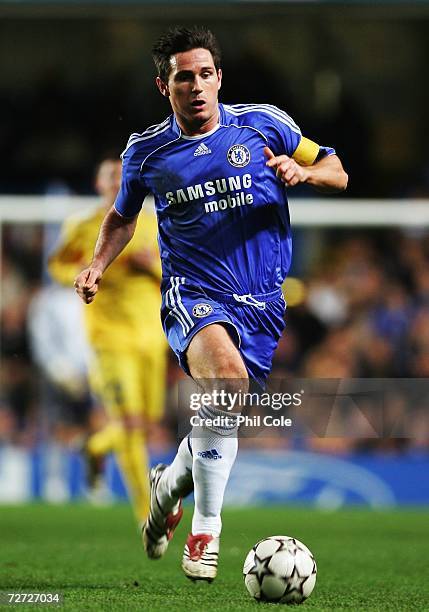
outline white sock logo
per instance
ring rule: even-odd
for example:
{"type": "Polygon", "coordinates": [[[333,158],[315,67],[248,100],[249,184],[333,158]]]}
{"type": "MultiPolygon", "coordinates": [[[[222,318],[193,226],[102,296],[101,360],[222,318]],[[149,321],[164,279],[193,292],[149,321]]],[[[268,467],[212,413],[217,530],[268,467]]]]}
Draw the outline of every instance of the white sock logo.
{"type": "Polygon", "coordinates": [[[217,460],[222,458],[222,457],[214,447],[213,449],[205,451],[201,451],[196,454],[201,457],[201,458],[217,460]]]}

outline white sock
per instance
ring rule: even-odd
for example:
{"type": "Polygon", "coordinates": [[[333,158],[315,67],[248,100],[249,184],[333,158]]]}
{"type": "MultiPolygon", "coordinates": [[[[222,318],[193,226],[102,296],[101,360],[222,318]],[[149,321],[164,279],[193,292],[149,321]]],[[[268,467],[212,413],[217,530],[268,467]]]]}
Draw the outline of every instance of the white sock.
{"type": "Polygon", "coordinates": [[[198,414],[204,419],[212,419],[216,417],[228,417],[230,425],[226,427],[220,426],[193,426],[191,442],[193,458],[192,472],[194,483],[195,506],[192,524],[192,534],[210,534],[219,537],[222,527],[221,512],[226,485],[237,454],[238,446],[236,419],[238,415],[211,407],[203,407],[198,414]]]}
{"type": "Polygon", "coordinates": [[[159,481],[157,493],[159,502],[163,509],[168,512],[176,505],[180,497],[185,497],[193,490],[192,473],[192,455],[189,446],[189,438],[187,435],[180,444],[176,455],[173,461],[165,470],[161,476],[159,481]]]}

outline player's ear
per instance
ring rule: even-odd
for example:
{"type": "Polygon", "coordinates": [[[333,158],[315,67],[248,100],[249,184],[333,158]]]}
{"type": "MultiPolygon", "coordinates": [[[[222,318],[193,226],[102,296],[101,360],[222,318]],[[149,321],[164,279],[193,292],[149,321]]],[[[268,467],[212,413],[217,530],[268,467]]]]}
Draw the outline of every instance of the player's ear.
{"type": "Polygon", "coordinates": [[[221,87],[222,77],[222,70],[219,68],[217,72],[218,80],[218,89],[219,91],[221,87]]]}
{"type": "Polygon", "coordinates": [[[161,94],[165,97],[169,97],[169,95],[170,95],[168,86],[158,75],[156,78],[156,84],[161,94]]]}

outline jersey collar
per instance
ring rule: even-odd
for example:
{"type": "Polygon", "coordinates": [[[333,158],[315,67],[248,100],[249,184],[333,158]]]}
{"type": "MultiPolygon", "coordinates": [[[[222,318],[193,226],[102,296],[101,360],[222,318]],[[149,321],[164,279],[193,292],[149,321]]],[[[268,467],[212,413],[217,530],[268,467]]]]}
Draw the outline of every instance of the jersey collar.
{"type": "Polygon", "coordinates": [[[181,138],[187,140],[194,141],[206,138],[210,136],[219,129],[221,123],[217,123],[215,127],[211,130],[203,134],[199,134],[194,136],[189,136],[182,134],[181,133],[181,138]]]}
{"type": "Polygon", "coordinates": [[[216,131],[224,124],[224,119],[225,115],[224,114],[223,105],[219,103],[219,123],[211,130],[207,133],[195,136],[189,136],[183,135],[182,131],[178,123],[175,115],[173,114],[171,123],[172,129],[175,135],[182,138],[186,140],[198,140],[207,137],[211,135],[216,131]]]}

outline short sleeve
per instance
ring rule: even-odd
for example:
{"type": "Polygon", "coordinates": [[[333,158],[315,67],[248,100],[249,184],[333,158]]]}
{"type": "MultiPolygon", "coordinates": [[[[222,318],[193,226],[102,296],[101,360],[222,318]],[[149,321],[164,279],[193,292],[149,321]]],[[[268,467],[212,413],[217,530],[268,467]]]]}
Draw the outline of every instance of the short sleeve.
{"type": "Polygon", "coordinates": [[[321,146],[303,137],[300,128],[288,114],[275,106],[268,105],[264,105],[265,132],[268,138],[268,145],[273,151],[275,155],[280,155],[284,154],[295,159],[304,165],[310,165],[326,156],[335,154],[335,150],[330,147],[321,146]]]}
{"type": "Polygon", "coordinates": [[[268,145],[276,155],[286,154],[291,157],[298,146],[301,139],[301,130],[291,117],[287,113],[276,107],[271,105],[263,105],[263,109],[260,116],[265,124],[263,130],[268,139],[268,145]]]}
{"type": "Polygon", "coordinates": [[[114,206],[115,210],[123,217],[133,217],[140,212],[144,200],[149,191],[144,184],[140,170],[141,163],[139,157],[135,153],[132,146],[130,149],[126,150],[122,156],[122,174],[121,185],[114,206]]]}
{"type": "Polygon", "coordinates": [[[331,147],[327,146],[319,146],[319,152],[316,161],[318,161],[323,158],[331,155],[335,155],[336,153],[335,149],[331,147]]]}

